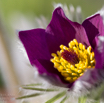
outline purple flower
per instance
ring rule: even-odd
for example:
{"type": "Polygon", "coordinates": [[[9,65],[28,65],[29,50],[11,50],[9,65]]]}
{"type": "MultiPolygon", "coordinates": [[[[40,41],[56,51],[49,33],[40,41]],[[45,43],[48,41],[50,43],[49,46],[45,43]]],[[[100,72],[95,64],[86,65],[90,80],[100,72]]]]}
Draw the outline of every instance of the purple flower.
{"type": "Polygon", "coordinates": [[[62,44],[66,46],[68,46],[68,43],[74,39],[75,39],[79,42],[77,43],[82,43],[86,48],[89,46],[91,46],[95,54],[95,59],[96,63],[95,65],[95,69],[97,68],[104,69],[103,66],[103,64],[102,53],[99,53],[99,50],[97,49],[98,43],[99,41],[98,36],[103,36],[104,34],[104,28],[102,18],[100,15],[101,14],[95,14],[95,15],[88,18],[81,24],[78,24],[80,23],[70,21],[65,15],[61,7],[59,7],[54,10],[52,18],[49,24],[46,29],[42,29],[40,28],[24,31],[20,31],[19,33],[19,37],[23,44],[25,48],[29,58],[31,65],[36,66],[40,74],[46,73],[47,75],[46,79],[47,78],[53,78],[49,80],[51,81],[51,80],[55,82],[55,84],[63,85],[69,87],[71,87],[72,86],[74,82],[70,83],[66,81],[59,71],[55,68],[52,62],[50,62],[52,52],[53,53],[55,53],[60,50],[60,45],[62,44]]]}

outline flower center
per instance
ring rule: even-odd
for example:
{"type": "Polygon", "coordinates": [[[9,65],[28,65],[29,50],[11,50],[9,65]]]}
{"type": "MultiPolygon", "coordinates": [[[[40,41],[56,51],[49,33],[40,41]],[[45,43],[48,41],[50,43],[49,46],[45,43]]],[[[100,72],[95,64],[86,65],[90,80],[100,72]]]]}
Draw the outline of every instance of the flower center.
{"type": "Polygon", "coordinates": [[[54,64],[54,67],[60,72],[65,79],[66,81],[73,82],[81,76],[84,75],[82,74],[86,71],[86,67],[87,69],[90,68],[94,68],[95,66],[95,61],[94,52],[91,51],[91,46],[87,47],[87,50],[85,47],[82,43],[78,43],[76,39],[75,39],[68,44],[69,46],[70,47],[63,46],[65,45],[60,45],[61,50],[56,52],[58,53],[57,54],[53,53],[52,52],[53,59],[52,57],[51,62],[55,63],[54,64]]]}
{"type": "Polygon", "coordinates": [[[75,65],[76,64],[80,61],[79,60],[78,56],[73,50],[69,49],[67,50],[63,50],[65,51],[61,53],[61,57],[63,58],[71,64],[75,65]]]}

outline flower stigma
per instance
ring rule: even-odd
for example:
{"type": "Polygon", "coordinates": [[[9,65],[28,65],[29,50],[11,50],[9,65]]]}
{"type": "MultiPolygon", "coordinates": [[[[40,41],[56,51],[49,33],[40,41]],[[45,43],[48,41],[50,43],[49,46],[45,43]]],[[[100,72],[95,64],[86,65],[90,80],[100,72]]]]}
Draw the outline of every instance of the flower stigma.
{"type": "Polygon", "coordinates": [[[58,70],[65,79],[67,81],[71,83],[72,82],[73,82],[81,76],[82,76],[84,72],[88,69],[96,67],[95,66],[95,58],[94,53],[91,48],[91,46],[90,46],[86,48],[85,47],[82,43],[78,43],[76,39],[73,39],[73,41],[69,42],[68,46],[70,47],[63,46],[65,45],[60,45],[60,49],[62,50],[58,51],[57,50],[57,54],[54,53],[50,54],[54,57],[51,60],[52,63],[54,63],[54,67],[58,70]]]}

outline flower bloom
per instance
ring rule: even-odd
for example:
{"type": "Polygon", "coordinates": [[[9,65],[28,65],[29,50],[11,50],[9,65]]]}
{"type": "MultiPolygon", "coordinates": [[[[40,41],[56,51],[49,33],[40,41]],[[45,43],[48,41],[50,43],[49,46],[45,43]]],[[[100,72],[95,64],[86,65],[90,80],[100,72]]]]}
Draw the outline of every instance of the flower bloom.
{"type": "Polygon", "coordinates": [[[85,68],[92,68],[99,69],[97,68],[103,69],[103,62],[101,54],[97,49],[98,41],[99,43],[98,36],[103,36],[104,34],[104,28],[102,18],[100,14],[96,14],[88,18],[81,24],[74,22],[70,21],[65,15],[61,7],[59,7],[54,10],[52,18],[49,24],[46,29],[43,29],[39,28],[30,30],[22,31],[19,32],[19,37],[23,44],[25,48],[29,58],[31,65],[35,65],[37,68],[40,74],[46,73],[48,78],[52,77],[56,84],[59,83],[63,84],[64,86],[71,87],[76,80],[81,76],[83,75],[84,77],[84,73],[87,69],[85,68]]]}

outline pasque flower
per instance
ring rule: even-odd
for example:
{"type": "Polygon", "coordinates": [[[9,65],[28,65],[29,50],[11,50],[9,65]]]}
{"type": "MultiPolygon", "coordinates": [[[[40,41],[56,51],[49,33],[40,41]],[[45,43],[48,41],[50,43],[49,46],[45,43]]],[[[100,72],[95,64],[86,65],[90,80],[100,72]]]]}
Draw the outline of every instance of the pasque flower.
{"type": "Polygon", "coordinates": [[[46,29],[42,29],[40,28],[30,30],[22,31],[19,32],[19,37],[23,44],[25,48],[29,58],[31,65],[36,66],[40,74],[47,74],[47,80],[49,77],[50,81],[50,82],[54,80],[55,84],[59,84],[61,87],[61,83],[62,84],[67,87],[71,87],[83,74],[83,77],[85,73],[88,69],[92,68],[95,70],[100,70],[97,68],[104,69],[103,66],[102,54],[104,53],[100,53],[98,49],[97,49],[99,41],[98,37],[104,35],[104,29],[102,17],[101,18],[100,14],[96,14],[88,18],[81,24],[77,23],[78,22],[73,22],[66,17],[61,7],[59,7],[54,10],[51,21],[50,22],[46,29]],[[50,77],[54,79],[50,79],[50,78],[50,77]]]}

